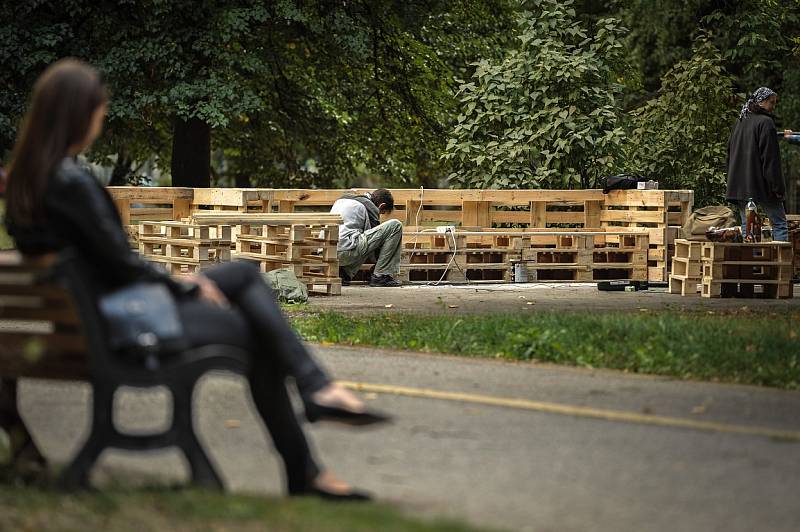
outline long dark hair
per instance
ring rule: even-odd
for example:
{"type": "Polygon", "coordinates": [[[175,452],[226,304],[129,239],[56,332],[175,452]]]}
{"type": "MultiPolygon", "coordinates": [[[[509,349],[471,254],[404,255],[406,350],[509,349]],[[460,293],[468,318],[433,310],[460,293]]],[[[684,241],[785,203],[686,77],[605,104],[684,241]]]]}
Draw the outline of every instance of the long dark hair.
{"type": "Polygon", "coordinates": [[[90,128],[92,116],[96,109],[107,102],[108,97],[106,88],[97,70],[85,63],[75,59],[62,59],[48,67],[35,83],[30,105],[15,144],[8,173],[6,193],[7,217],[16,223],[26,225],[44,220],[43,198],[50,173],[68,154],[70,148],[80,144],[86,137],[90,128]]]}

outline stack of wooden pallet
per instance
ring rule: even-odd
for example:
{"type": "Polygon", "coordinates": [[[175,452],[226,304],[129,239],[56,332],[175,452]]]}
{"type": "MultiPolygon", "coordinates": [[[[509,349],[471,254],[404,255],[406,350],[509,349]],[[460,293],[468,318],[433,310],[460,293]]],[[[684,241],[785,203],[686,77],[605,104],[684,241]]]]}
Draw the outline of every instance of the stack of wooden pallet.
{"type": "MultiPolygon", "coordinates": [[[[693,208],[693,191],[653,190],[615,190],[605,194],[600,190],[445,190],[394,189],[393,193],[396,209],[390,216],[404,222],[407,231],[412,233],[426,226],[437,225],[454,225],[465,230],[499,230],[512,227],[517,228],[563,230],[592,230],[634,228],[647,230],[649,235],[648,276],[649,281],[667,281],[674,241],[693,208]]],[[[316,209],[326,210],[345,190],[299,190],[277,189],[273,191],[273,208],[292,211],[316,209]]]]}
{"type": "Polygon", "coordinates": [[[789,241],[793,247],[793,273],[795,279],[800,279],[800,215],[787,215],[789,234],[789,241]]]}
{"type": "Polygon", "coordinates": [[[704,242],[702,246],[702,296],[712,298],[720,297],[767,298],[789,298],[793,297],[792,272],[792,245],[787,242],[749,243],[726,243],[704,242]]]}
{"type": "Polygon", "coordinates": [[[120,216],[123,225],[127,231],[133,248],[138,249],[139,224],[144,221],[178,221],[190,214],[192,199],[194,195],[193,189],[189,188],[161,187],[126,187],[107,187],[108,191],[112,197],[120,216]]]}
{"type": "Polygon", "coordinates": [[[231,248],[231,238],[230,227],[220,228],[212,239],[208,226],[203,226],[186,221],[156,221],[140,222],[138,244],[140,253],[148,260],[160,264],[171,274],[186,274],[195,273],[216,263],[230,260],[231,248]]]}
{"type": "Polygon", "coordinates": [[[647,280],[648,235],[646,231],[622,230],[623,234],[585,231],[498,231],[444,233],[414,232],[406,234],[401,264],[401,279],[411,282],[420,281],[427,282],[440,280],[449,282],[480,281],[515,281],[514,270],[518,272],[516,281],[570,281],[587,282],[610,279],[647,280]]]}
{"type": "Polygon", "coordinates": [[[669,291],[673,294],[679,294],[683,296],[692,295],[699,295],[702,278],[702,241],[691,241],[684,239],[676,239],[674,243],[675,248],[672,262],[671,273],[669,277],[669,291]]]}
{"type": "Polygon", "coordinates": [[[338,259],[337,255],[338,229],[341,219],[340,215],[320,214],[311,215],[299,214],[274,214],[223,212],[204,213],[197,212],[192,216],[193,223],[206,227],[233,227],[235,231],[235,257],[257,262],[262,272],[283,268],[290,268],[300,281],[306,284],[311,294],[339,295],[341,291],[341,280],[338,274],[338,259]]]}

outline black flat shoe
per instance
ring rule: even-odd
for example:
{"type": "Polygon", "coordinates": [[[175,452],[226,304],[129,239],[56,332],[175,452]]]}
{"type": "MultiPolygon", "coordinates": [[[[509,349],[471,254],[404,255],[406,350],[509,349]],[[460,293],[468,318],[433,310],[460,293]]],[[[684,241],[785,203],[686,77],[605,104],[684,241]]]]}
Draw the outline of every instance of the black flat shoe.
{"type": "Polygon", "coordinates": [[[373,496],[370,494],[361,490],[353,489],[343,493],[331,492],[315,487],[311,487],[304,493],[298,494],[304,496],[311,496],[318,497],[324,500],[338,502],[368,502],[373,500],[373,496]]]}
{"type": "Polygon", "coordinates": [[[308,421],[312,423],[319,421],[326,421],[337,422],[353,426],[363,426],[387,422],[391,421],[391,416],[378,412],[366,410],[362,412],[356,412],[339,407],[325,406],[311,401],[305,402],[305,415],[308,421]]]}

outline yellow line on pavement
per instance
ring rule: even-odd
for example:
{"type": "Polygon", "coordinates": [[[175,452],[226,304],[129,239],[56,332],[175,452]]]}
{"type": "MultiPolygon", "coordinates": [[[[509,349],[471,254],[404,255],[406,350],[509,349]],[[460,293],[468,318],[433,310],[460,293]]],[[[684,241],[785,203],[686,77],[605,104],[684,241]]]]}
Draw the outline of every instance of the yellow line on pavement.
{"type": "Polygon", "coordinates": [[[688,419],[578,406],[521,399],[507,398],[457,392],[450,392],[427,389],[346,381],[338,381],[342,385],[357,391],[390,394],[403,396],[444,400],[528,410],[556,414],[632,423],[684,428],[716,432],[760,436],[800,442],[800,431],[774,429],[765,427],[737,425],[688,419]]]}

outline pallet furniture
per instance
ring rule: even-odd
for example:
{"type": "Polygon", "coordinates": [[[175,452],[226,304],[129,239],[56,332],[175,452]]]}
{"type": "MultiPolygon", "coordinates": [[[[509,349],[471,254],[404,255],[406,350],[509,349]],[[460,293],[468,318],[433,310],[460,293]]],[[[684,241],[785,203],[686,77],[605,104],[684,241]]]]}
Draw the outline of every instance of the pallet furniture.
{"type": "MultiPolygon", "coordinates": [[[[693,208],[693,192],[662,190],[618,190],[603,194],[601,190],[522,190],[394,189],[395,210],[390,216],[403,222],[411,232],[422,226],[453,225],[466,230],[476,229],[529,228],[571,229],[634,228],[646,229],[649,233],[648,276],[649,281],[666,281],[673,249],[672,244],[680,228],[686,221],[693,208]]],[[[347,190],[308,190],[274,189],[272,208],[290,212],[326,210],[347,190]]],[[[353,189],[357,193],[368,193],[369,189],[353,189]]]]}
{"type": "Polygon", "coordinates": [[[568,231],[533,230],[520,231],[457,231],[452,233],[410,232],[404,235],[404,247],[401,258],[401,279],[408,282],[422,282],[439,281],[448,282],[515,281],[514,271],[524,271],[525,281],[565,281],[588,282],[611,279],[647,280],[648,233],[644,230],[596,231],[580,230],[568,231]]]}
{"type": "Polygon", "coordinates": [[[790,243],[784,242],[752,243],[731,243],[703,242],[702,247],[702,296],[707,298],[724,297],[763,298],[793,298],[792,271],[792,247],[790,243]]]}
{"type": "Polygon", "coordinates": [[[162,266],[168,273],[178,275],[196,273],[217,263],[231,261],[231,228],[227,226],[214,227],[214,238],[211,238],[211,229],[207,226],[193,224],[188,221],[142,222],[139,226],[139,236],[138,240],[139,252],[148,260],[162,266]]]}
{"type": "MultiPolygon", "coordinates": [[[[594,230],[611,229],[645,229],[649,234],[648,267],[648,281],[666,281],[673,250],[673,242],[693,207],[693,191],[647,190],[619,190],[603,194],[601,190],[514,190],[394,189],[396,210],[389,216],[404,222],[407,233],[438,225],[453,225],[465,230],[508,229],[594,230]]],[[[191,193],[189,210],[193,213],[232,211],[243,213],[312,213],[329,212],[331,205],[345,192],[364,193],[368,189],[342,190],[282,189],[194,189],[191,193]]],[[[123,198],[141,193],[135,190],[145,187],[111,187],[112,196],[123,198]]],[[[487,265],[491,259],[472,257],[487,265]]],[[[500,273],[487,275],[500,281],[500,273]]],[[[232,235],[234,240],[238,229],[234,226],[232,235]]]]}
{"type": "Polygon", "coordinates": [[[142,221],[177,221],[191,213],[191,203],[195,193],[192,188],[119,186],[105,188],[112,197],[122,220],[123,226],[128,228],[128,233],[135,247],[139,235],[138,224],[142,221]]]}
{"type": "MultiPolygon", "coordinates": [[[[249,355],[240,349],[227,346],[207,346],[178,353],[162,359],[154,368],[148,369],[137,359],[127,358],[109,351],[100,315],[97,311],[90,279],[85,278],[86,266],[77,258],[69,256],[41,258],[35,261],[24,260],[17,252],[1,252],[0,257],[0,370],[0,418],[5,422],[1,429],[23,435],[20,447],[12,449],[12,457],[18,457],[26,451],[41,456],[18,412],[16,390],[17,380],[21,378],[85,381],[93,387],[90,432],[78,453],[61,473],[58,483],[62,488],[83,488],[88,486],[90,469],[102,451],[110,447],[141,451],[167,447],[179,447],[186,456],[193,483],[208,487],[223,488],[221,480],[195,434],[192,418],[192,393],[196,383],[208,370],[222,370],[245,374],[249,363],[249,355]],[[122,386],[146,388],[160,386],[168,388],[172,396],[172,419],[170,427],[161,433],[142,435],[125,434],[116,428],[113,418],[115,392],[122,386]]],[[[12,477],[18,468],[18,462],[13,461],[8,472],[12,477]]]]}
{"type": "Polygon", "coordinates": [[[789,242],[792,243],[793,249],[793,273],[794,279],[800,280],[800,215],[787,215],[788,228],[789,232],[789,242]]]}
{"type": "Polygon", "coordinates": [[[700,287],[702,280],[702,241],[692,241],[684,239],[677,239],[673,242],[675,247],[672,261],[671,272],[669,278],[669,292],[672,294],[679,294],[683,296],[695,295],[699,295],[701,291],[700,287]]]}
{"type": "Polygon", "coordinates": [[[310,293],[324,295],[341,295],[341,280],[338,273],[338,258],[337,253],[338,233],[341,216],[328,214],[309,215],[305,214],[226,213],[222,212],[205,213],[197,212],[192,216],[192,223],[205,227],[233,227],[235,246],[234,258],[256,261],[262,272],[283,268],[290,268],[300,281],[305,283],[310,293]]]}

